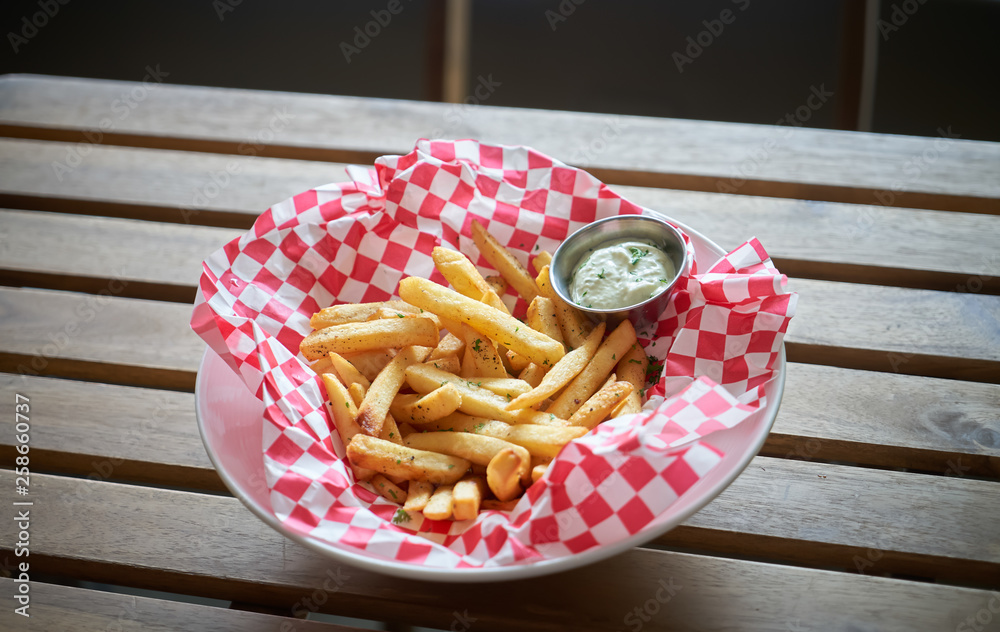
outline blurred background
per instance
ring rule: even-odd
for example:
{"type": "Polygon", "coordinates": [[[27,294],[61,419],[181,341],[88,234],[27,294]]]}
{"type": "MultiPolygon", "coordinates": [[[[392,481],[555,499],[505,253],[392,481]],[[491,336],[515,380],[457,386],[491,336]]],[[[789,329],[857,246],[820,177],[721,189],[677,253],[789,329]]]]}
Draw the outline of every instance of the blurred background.
{"type": "Polygon", "coordinates": [[[949,126],[964,138],[1000,141],[997,104],[1000,63],[1000,2],[989,0],[826,0],[766,3],[756,0],[681,2],[570,0],[379,0],[347,3],[300,0],[176,0],[169,2],[110,0],[4,0],[1,11],[5,37],[0,73],[32,73],[141,81],[151,68],[159,68],[167,83],[529,107],[770,124],[799,112],[796,122],[813,127],[934,136],[949,126]]]}

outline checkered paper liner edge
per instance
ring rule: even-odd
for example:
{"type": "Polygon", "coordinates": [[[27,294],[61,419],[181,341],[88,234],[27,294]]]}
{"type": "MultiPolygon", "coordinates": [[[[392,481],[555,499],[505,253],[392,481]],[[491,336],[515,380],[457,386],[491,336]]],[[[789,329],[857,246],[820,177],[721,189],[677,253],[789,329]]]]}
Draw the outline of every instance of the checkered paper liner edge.
{"type": "MultiPolygon", "coordinates": [[[[330,304],[387,300],[404,276],[420,276],[444,283],[430,256],[434,246],[446,246],[470,255],[481,270],[491,270],[471,240],[471,220],[477,218],[527,265],[539,250],[553,252],[568,235],[598,218],[649,212],[623,198],[590,175],[525,147],[490,145],[473,140],[445,141],[420,140],[411,154],[378,158],[373,169],[349,169],[353,182],[327,185],[301,193],[266,210],[247,233],[224,246],[205,260],[191,325],[264,403],[263,458],[273,512],[289,528],[373,558],[435,568],[469,568],[533,563],[613,544],[642,530],[721,461],[723,454],[700,438],[759,415],[796,299],[756,238],[750,240],[715,263],[696,261],[687,235],[690,262],[664,315],[639,341],[666,366],[641,413],[610,420],[563,449],[543,479],[531,486],[512,512],[487,511],[471,522],[431,521],[418,514],[394,525],[398,506],[375,494],[367,483],[355,483],[344,457],[344,445],[332,427],[322,384],[298,354],[299,341],[310,331],[309,317],[330,304]]],[[[526,305],[520,298],[510,304],[516,315],[523,315],[526,305]]]]}

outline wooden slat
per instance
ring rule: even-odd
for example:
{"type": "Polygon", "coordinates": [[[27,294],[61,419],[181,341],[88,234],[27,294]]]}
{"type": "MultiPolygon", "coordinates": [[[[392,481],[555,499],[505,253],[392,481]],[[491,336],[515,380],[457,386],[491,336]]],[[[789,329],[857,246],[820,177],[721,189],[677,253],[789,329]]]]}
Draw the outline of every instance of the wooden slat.
{"type": "MultiPolygon", "coordinates": [[[[735,553],[752,550],[762,557],[810,565],[853,568],[855,555],[866,556],[869,548],[879,549],[879,573],[891,572],[969,582],[1000,580],[1000,546],[990,525],[1000,522],[1000,507],[987,500],[1000,492],[1000,483],[952,477],[940,477],[762,457],[757,457],[729,489],[679,529],[660,539],[659,543],[735,553]],[[954,514],[961,506],[966,519],[952,525],[954,514]],[[926,498],[940,499],[928,504],[926,498]]],[[[36,423],[32,431],[32,460],[36,471],[54,469],[96,480],[127,479],[147,465],[137,479],[160,485],[202,484],[212,476],[197,432],[190,395],[35,378],[18,386],[19,377],[4,375],[5,390],[30,395],[36,423]]],[[[0,422],[1,455],[13,458],[13,420],[0,422]]]]}
{"type": "Polygon", "coordinates": [[[800,293],[797,312],[790,325],[786,340],[789,359],[808,363],[987,382],[1000,382],[1000,297],[798,279],[789,282],[790,288],[800,293]]]}
{"type": "Polygon", "coordinates": [[[4,593],[4,607],[0,614],[0,626],[7,630],[30,630],[34,632],[86,632],[119,630],[153,632],[171,632],[182,630],[249,632],[276,632],[280,630],[311,632],[361,632],[362,628],[350,627],[284,616],[276,616],[111,592],[65,586],[34,581],[30,585],[30,620],[12,612],[17,604],[7,596],[17,594],[15,579],[0,578],[4,593]]]}
{"type": "Polygon", "coordinates": [[[0,249],[0,280],[6,284],[96,293],[107,289],[112,280],[119,282],[121,296],[193,303],[202,269],[201,262],[217,249],[244,233],[239,230],[87,216],[0,210],[0,219],[7,232],[6,248],[0,249]]]}
{"type": "MultiPolygon", "coordinates": [[[[251,515],[235,499],[93,481],[39,475],[32,478],[32,495],[39,510],[32,523],[32,567],[38,572],[57,572],[102,582],[112,577],[116,583],[287,608],[328,581],[329,588],[320,610],[348,616],[394,620],[445,628],[452,625],[455,609],[476,619],[474,629],[540,629],[604,629],[629,623],[629,614],[644,607],[651,616],[651,629],[689,629],[694,620],[701,629],[771,630],[800,621],[819,629],[948,630],[985,606],[991,595],[988,591],[649,550],[637,549],[598,564],[550,577],[505,583],[503,607],[499,607],[493,590],[469,583],[438,584],[390,578],[342,565],[289,542],[251,515]],[[673,585],[678,594],[666,603],[663,585],[673,585]]],[[[16,530],[12,521],[0,522],[0,546],[7,550],[16,530]]],[[[11,473],[1,472],[0,485],[13,485],[11,473]]]]}
{"type": "MultiPolygon", "coordinates": [[[[252,147],[266,156],[367,163],[379,155],[409,152],[417,138],[438,136],[530,145],[563,161],[586,167],[608,183],[714,191],[736,186],[738,193],[874,204],[878,192],[892,192],[891,205],[991,213],[1000,213],[1000,182],[994,177],[1000,167],[1000,144],[784,127],[490,107],[462,108],[439,104],[374,99],[160,85],[145,90],[132,83],[13,74],[0,80],[0,133],[8,136],[85,142],[84,131],[95,129],[106,119],[103,143],[229,153],[252,147]],[[139,89],[144,97],[125,113],[111,108],[123,92],[139,89]],[[267,142],[258,148],[252,140],[264,134],[267,142]]],[[[812,93],[805,87],[802,105],[812,93]]]]}
{"type": "MultiPolygon", "coordinates": [[[[31,433],[31,464],[35,471],[61,472],[104,480],[125,480],[172,486],[217,490],[226,489],[210,462],[200,437],[196,418],[194,396],[188,393],[50,378],[0,374],[0,392],[29,396],[34,423],[31,433]]],[[[5,419],[0,425],[9,432],[0,441],[0,459],[14,461],[15,430],[5,419]]]]}
{"type": "Polygon", "coordinates": [[[21,289],[15,290],[0,288],[0,370],[16,374],[37,375],[44,374],[123,384],[150,385],[166,388],[193,389],[195,373],[205,345],[188,326],[192,310],[189,305],[94,295],[21,289]]]}
{"type": "Polygon", "coordinates": [[[57,173],[51,165],[64,160],[74,144],[0,140],[0,205],[18,208],[140,218],[147,220],[246,228],[269,206],[300,192],[331,182],[348,180],[343,165],[294,160],[141,150],[85,145],[91,151],[70,171],[57,173]]]}

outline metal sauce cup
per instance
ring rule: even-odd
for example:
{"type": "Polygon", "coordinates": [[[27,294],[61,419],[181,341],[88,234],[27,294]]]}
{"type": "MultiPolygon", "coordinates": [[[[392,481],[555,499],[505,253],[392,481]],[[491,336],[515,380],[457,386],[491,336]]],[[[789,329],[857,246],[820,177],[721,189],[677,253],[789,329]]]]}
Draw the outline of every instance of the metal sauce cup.
{"type": "Polygon", "coordinates": [[[550,267],[550,282],[557,295],[595,321],[607,321],[611,327],[628,318],[637,329],[653,324],[665,310],[678,278],[687,268],[687,250],[681,233],[669,223],[648,215],[622,215],[596,221],[578,230],[567,238],[554,253],[550,267]],[[573,274],[589,254],[599,248],[624,239],[632,239],[653,244],[666,253],[674,265],[676,272],[664,291],[639,303],[625,308],[603,309],[588,308],[573,301],[569,289],[573,274]]]}

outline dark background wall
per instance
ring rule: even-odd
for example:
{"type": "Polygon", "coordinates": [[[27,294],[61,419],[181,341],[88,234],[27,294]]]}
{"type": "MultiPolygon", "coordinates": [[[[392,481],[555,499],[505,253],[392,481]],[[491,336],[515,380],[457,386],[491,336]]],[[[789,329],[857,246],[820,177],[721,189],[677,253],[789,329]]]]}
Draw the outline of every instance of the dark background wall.
{"type": "MultiPolygon", "coordinates": [[[[566,0],[479,0],[473,3],[468,77],[472,86],[481,75],[501,84],[488,98],[488,104],[761,123],[772,123],[804,104],[814,88],[835,93],[805,124],[818,127],[853,128],[856,122],[860,35],[855,25],[864,3],[835,0],[766,3],[759,0],[717,0],[693,2],[566,0]],[[725,10],[732,11],[729,25],[720,22],[725,10]],[[691,59],[678,67],[678,54],[691,59]]],[[[402,10],[347,62],[342,48],[390,1],[338,3],[301,0],[178,0],[171,2],[108,0],[11,0],[0,7],[5,42],[0,48],[0,73],[23,72],[130,80],[142,80],[147,65],[160,67],[169,83],[414,99],[440,98],[434,51],[440,49],[439,17],[444,3],[433,0],[400,0],[402,10]]],[[[882,0],[872,127],[873,131],[935,136],[937,128],[950,126],[964,137],[999,141],[1000,2],[985,0],[882,0]]]]}

